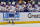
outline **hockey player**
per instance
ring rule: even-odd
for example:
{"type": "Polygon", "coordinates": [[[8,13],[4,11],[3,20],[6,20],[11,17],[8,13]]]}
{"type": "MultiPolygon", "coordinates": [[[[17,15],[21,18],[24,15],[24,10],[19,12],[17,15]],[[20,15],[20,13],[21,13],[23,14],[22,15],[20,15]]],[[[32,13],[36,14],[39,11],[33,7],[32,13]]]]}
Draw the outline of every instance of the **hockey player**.
{"type": "Polygon", "coordinates": [[[32,7],[35,8],[35,1],[32,2],[32,7]]]}
{"type": "Polygon", "coordinates": [[[6,12],[5,8],[6,10],[6,1],[5,3],[4,1],[3,6],[2,12],[6,12]]]}
{"type": "MultiPolygon", "coordinates": [[[[13,18],[15,19],[15,14],[16,12],[14,4],[16,3],[11,3],[13,4],[9,7],[11,8],[9,12],[9,13],[13,14],[13,17],[12,19],[11,17],[13,23],[13,18]]],[[[10,22],[10,21],[9,20],[9,22],[10,22]]]]}
{"type": "Polygon", "coordinates": [[[9,7],[11,8],[10,11],[11,12],[15,13],[16,11],[15,12],[15,8],[14,4],[16,3],[11,3],[13,4],[9,7]]]}
{"type": "Polygon", "coordinates": [[[38,6],[40,7],[40,2],[38,2],[38,6]]]}
{"type": "Polygon", "coordinates": [[[39,8],[38,5],[35,4],[34,12],[38,12],[39,8]]]}
{"type": "Polygon", "coordinates": [[[23,11],[27,11],[26,4],[25,0],[24,3],[22,5],[22,9],[23,11]]]}
{"type": "Polygon", "coordinates": [[[11,7],[10,9],[11,3],[12,2],[8,2],[8,4],[6,6],[6,11],[10,11],[11,7]]]}
{"type": "Polygon", "coordinates": [[[16,6],[16,11],[19,12],[20,11],[19,8],[19,3],[16,3],[16,4],[15,8],[16,6]]]}
{"type": "Polygon", "coordinates": [[[33,11],[34,7],[33,9],[32,6],[28,0],[27,8],[28,7],[27,11],[28,10],[29,11],[33,11]]]}
{"type": "Polygon", "coordinates": [[[16,4],[15,10],[16,8],[16,12],[19,12],[19,8],[16,4]]]}
{"type": "Polygon", "coordinates": [[[26,3],[25,1],[21,6],[21,3],[19,3],[19,11],[22,12],[26,9],[23,9],[27,6],[25,5],[26,3]]]}
{"type": "Polygon", "coordinates": [[[39,10],[37,11],[40,11],[40,2],[38,2],[38,6],[39,10]]]}
{"type": "MultiPolygon", "coordinates": [[[[12,15],[13,14],[12,18],[13,17],[12,19],[11,17],[13,23],[13,18],[15,18],[15,14],[16,12],[14,4],[15,4],[13,1],[11,6],[10,4],[10,9],[9,13],[12,15]]],[[[10,24],[10,19],[9,22],[10,24]]]]}
{"type": "Polygon", "coordinates": [[[0,8],[1,12],[3,8],[3,3],[5,2],[1,2],[0,6],[1,4],[0,8]]]}

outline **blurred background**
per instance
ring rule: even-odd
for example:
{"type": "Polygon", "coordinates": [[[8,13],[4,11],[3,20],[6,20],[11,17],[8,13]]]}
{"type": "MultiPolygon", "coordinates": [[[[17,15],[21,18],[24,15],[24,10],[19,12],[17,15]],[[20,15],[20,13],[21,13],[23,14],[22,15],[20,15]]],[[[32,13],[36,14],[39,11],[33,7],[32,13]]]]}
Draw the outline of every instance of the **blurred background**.
{"type": "MultiPolygon", "coordinates": [[[[25,1],[27,1],[25,2],[30,1],[35,1],[33,0],[0,0],[0,2],[10,2],[14,1],[17,2],[22,1],[20,2],[25,1]]],[[[40,1],[40,0],[34,0],[36,1],[40,1]]]]}

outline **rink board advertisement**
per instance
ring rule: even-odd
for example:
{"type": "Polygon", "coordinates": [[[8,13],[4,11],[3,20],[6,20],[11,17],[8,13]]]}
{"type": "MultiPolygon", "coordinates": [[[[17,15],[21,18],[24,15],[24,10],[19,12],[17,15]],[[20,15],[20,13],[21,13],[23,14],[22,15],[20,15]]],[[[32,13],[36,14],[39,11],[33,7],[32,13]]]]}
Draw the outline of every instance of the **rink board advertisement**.
{"type": "Polygon", "coordinates": [[[0,24],[1,22],[5,23],[3,22],[8,23],[9,23],[9,19],[10,20],[10,24],[13,24],[11,23],[13,20],[14,24],[20,24],[31,23],[40,23],[40,12],[17,12],[17,15],[13,15],[13,13],[4,12],[0,12],[0,24]],[[8,16],[11,15],[13,16],[8,16]],[[14,16],[16,17],[13,17],[14,16]]]}

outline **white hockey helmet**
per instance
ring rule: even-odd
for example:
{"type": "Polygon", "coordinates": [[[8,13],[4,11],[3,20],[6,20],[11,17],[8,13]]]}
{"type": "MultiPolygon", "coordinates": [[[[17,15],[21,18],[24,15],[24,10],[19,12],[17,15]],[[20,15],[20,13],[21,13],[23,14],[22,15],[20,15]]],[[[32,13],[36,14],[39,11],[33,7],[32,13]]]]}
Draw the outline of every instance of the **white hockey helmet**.
{"type": "Polygon", "coordinates": [[[12,5],[15,5],[15,2],[12,2],[12,5]]]}
{"type": "Polygon", "coordinates": [[[23,3],[26,4],[26,2],[23,3]]]}
{"type": "Polygon", "coordinates": [[[4,2],[1,2],[2,5],[4,2]]]}

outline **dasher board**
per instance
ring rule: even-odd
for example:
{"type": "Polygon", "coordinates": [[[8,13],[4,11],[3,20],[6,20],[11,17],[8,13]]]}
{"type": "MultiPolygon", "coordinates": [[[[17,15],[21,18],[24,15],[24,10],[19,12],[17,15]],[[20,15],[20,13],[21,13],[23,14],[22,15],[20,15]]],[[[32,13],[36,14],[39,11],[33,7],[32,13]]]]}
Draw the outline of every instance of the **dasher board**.
{"type": "Polygon", "coordinates": [[[17,15],[14,15],[15,17],[13,17],[13,14],[7,12],[0,12],[0,23],[2,23],[3,22],[5,24],[4,22],[7,22],[7,25],[10,19],[10,22],[12,22],[12,20],[13,20],[14,23],[16,24],[21,24],[21,23],[40,23],[40,12],[18,12],[17,15]],[[10,18],[9,14],[12,15],[10,18]],[[13,19],[11,20],[11,19],[13,19]]]}

